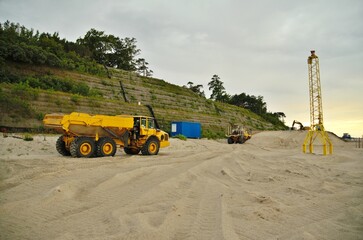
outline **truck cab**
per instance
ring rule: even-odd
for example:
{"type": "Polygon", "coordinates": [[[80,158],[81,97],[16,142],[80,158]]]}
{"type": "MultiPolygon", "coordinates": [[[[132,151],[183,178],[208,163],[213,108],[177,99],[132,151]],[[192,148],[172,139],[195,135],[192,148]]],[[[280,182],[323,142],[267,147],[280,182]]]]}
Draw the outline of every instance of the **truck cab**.
{"type": "Polygon", "coordinates": [[[156,136],[158,139],[160,143],[160,147],[165,147],[169,146],[169,134],[157,128],[156,127],[155,119],[153,117],[141,116],[134,116],[134,125],[133,134],[136,139],[140,139],[145,141],[151,136],[156,136]]]}

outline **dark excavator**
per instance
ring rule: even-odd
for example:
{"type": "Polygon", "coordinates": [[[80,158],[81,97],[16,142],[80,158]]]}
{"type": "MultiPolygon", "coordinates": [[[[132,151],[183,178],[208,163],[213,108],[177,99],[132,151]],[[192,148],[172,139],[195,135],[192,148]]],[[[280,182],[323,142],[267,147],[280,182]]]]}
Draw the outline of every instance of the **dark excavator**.
{"type": "Polygon", "coordinates": [[[299,125],[299,129],[297,130],[310,130],[310,127],[304,126],[303,125],[301,122],[294,120],[292,125],[291,130],[296,130],[295,126],[294,128],[295,124],[299,125]]]}

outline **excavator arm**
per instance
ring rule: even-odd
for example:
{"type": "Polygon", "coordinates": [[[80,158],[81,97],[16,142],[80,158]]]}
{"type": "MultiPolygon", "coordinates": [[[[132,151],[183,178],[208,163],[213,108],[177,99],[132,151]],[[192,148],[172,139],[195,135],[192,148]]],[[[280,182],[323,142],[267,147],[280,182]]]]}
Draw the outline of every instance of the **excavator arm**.
{"type": "Polygon", "coordinates": [[[301,122],[294,120],[292,125],[291,130],[295,129],[294,128],[295,123],[296,124],[300,126],[299,130],[303,130],[304,128],[303,124],[301,122]]]}

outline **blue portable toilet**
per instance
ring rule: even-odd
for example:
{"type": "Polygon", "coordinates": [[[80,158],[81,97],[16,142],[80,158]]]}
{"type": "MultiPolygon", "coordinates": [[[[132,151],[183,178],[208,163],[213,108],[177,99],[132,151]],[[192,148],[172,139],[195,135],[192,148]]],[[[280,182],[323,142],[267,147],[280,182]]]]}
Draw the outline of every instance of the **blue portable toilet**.
{"type": "Polygon", "coordinates": [[[172,137],[180,134],[183,135],[188,138],[201,138],[201,124],[198,122],[172,122],[171,125],[171,135],[172,137]]]}

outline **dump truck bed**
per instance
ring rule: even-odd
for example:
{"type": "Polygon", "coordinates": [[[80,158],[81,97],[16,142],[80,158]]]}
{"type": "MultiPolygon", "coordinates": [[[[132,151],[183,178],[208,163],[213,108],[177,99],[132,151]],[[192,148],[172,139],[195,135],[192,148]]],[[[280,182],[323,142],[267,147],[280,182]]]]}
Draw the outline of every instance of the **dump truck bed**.
{"type": "Polygon", "coordinates": [[[56,114],[48,114],[44,117],[43,122],[46,127],[49,127],[61,132],[69,133],[78,136],[96,136],[94,135],[103,136],[113,136],[115,133],[118,137],[125,131],[133,128],[134,122],[133,116],[127,115],[110,116],[104,115],[91,115],[83,113],[74,112],[68,115],[56,114]]]}

